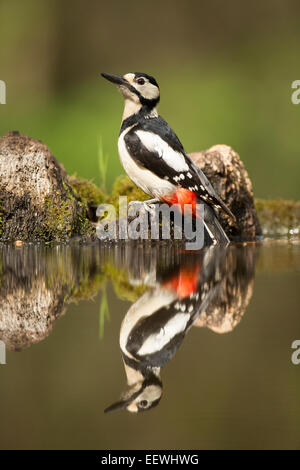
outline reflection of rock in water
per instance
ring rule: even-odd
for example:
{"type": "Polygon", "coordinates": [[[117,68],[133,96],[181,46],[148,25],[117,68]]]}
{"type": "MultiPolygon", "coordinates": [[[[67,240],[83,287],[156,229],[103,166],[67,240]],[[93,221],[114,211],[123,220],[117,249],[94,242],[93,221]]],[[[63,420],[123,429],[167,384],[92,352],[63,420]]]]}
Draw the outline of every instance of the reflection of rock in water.
{"type": "Polygon", "coordinates": [[[36,247],[25,247],[18,249],[11,247],[3,247],[1,251],[1,262],[2,268],[0,288],[0,339],[4,341],[8,349],[16,350],[27,347],[46,338],[52,330],[55,320],[65,312],[64,305],[68,299],[84,297],[85,291],[90,293],[93,285],[93,275],[97,270],[97,262],[99,265],[99,258],[96,252],[89,250],[87,254],[84,250],[61,246],[51,249],[36,247]]]}
{"type": "Polygon", "coordinates": [[[0,253],[0,338],[5,342],[8,349],[22,349],[42,340],[48,336],[52,330],[55,321],[64,313],[65,303],[95,297],[106,278],[111,280],[118,295],[134,301],[140,297],[148,287],[160,284],[180,270],[183,265],[192,267],[195,263],[195,256],[204,266],[209,267],[221,277],[221,291],[217,305],[214,301],[194,324],[198,326],[207,326],[215,331],[229,331],[236,325],[243,314],[252,294],[255,263],[255,249],[251,247],[221,249],[216,257],[217,248],[208,249],[199,254],[191,253],[187,254],[179,248],[165,245],[145,246],[138,244],[125,244],[119,247],[104,247],[96,244],[87,246],[70,245],[48,248],[41,246],[24,246],[20,249],[7,246],[2,247],[0,253]]]}
{"type": "Polygon", "coordinates": [[[252,244],[245,247],[230,247],[226,252],[225,258],[221,266],[219,266],[220,272],[220,284],[218,297],[208,307],[195,322],[193,326],[206,327],[217,333],[224,333],[232,331],[242,319],[253,293],[256,255],[255,247],[252,244]]]}
{"type": "Polygon", "coordinates": [[[49,289],[43,279],[33,279],[29,291],[24,287],[17,288],[12,292],[8,292],[3,295],[1,288],[0,311],[0,333],[1,339],[5,342],[7,349],[20,349],[42,340],[50,333],[53,323],[63,312],[64,288],[55,295],[52,289],[49,289]]]}
{"type": "MultiPolygon", "coordinates": [[[[16,350],[25,348],[46,338],[50,333],[56,320],[64,313],[66,303],[94,298],[107,277],[115,283],[116,289],[124,286],[124,275],[120,276],[120,270],[115,269],[119,275],[115,277],[111,267],[118,266],[115,262],[116,258],[123,260],[122,268],[127,269],[127,255],[120,249],[120,256],[116,255],[116,248],[103,248],[97,244],[82,246],[74,244],[66,246],[62,245],[53,247],[37,246],[24,246],[20,249],[10,246],[2,246],[0,252],[0,339],[4,341],[8,349],[16,350]]],[[[133,294],[137,287],[131,285],[127,282],[128,295],[133,294]]]]}

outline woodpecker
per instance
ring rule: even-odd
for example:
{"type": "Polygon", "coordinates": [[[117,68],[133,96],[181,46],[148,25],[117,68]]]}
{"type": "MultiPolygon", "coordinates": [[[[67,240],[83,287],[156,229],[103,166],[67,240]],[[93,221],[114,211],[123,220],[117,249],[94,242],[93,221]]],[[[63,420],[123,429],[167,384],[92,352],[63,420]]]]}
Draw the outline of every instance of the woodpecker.
{"type": "MultiPolygon", "coordinates": [[[[196,215],[196,204],[201,202],[217,213],[220,209],[233,220],[236,218],[218,195],[205,175],[201,170],[191,159],[185,151],[177,136],[168,124],[157,112],[157,106],[160,100],[160,90],[155,78],[145,73],[126,73],[123,77],[118,75],[103,73],[101,74],[104,78],[117,85],[124,98],[125,103],[118,143],[118,148],[121,162],[130,179],[152,199],[145,201],[145,206],[162,201],[170,204],[179,204],[183,213],[185,204],[191,205],[194,215],[196,215]]],[[[224,241],[229,241],[223,229],[224,241]]]]}
{"type": "Polygon", "coordinates": [[[160,282],[142,295],[130,308],[123,320],[120,332],[120,346],[127,378],[128,390],[119,401],[108,407],[104,412],[109,412],[127,408],[129,412],[137,412],[149,410],[158,404],[162,396],[163,387],[160,375],[161,368],[165,366],[175,354],[189,330],[197,319],[209,306],[213,302],[217,302],[219,293],[220,279],[216,279],[211,259],[206,253],[202,261],[200,257],[189,259],[189,265],[179,264],[176,269],[164,274],[160,282]]]}

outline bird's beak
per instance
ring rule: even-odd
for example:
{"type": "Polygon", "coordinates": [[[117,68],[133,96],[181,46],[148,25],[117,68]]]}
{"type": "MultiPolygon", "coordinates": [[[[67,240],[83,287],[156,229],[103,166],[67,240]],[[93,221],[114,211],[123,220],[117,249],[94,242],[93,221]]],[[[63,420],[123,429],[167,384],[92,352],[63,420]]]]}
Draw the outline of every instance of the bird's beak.
{"type": "Polygon", "coordinates": [[[131,399],[127,400],[121,400],[111,405],[104,410],[104,413],[106,413],[118,411],[125,409],[130,403],[131,401],[131,399]]]}
{"type": "Polygon", "coordinates": [[[109,81],[115,84],[121,86],[119,85],[127,86],[128,88],[129,83],[122,77],[117,75],[104,73],[100,73],[102,74],[100,75],[109,81]]]}
{"type": "Polygon", "coordinates": [[[117,402],[111,405],[104,410],[104,413],[112,412],[122,410],[128,407],[135,399],[139,394],[141,392],[141,388],[138,389],[138,390],[131,394],[128,398],[124,398],[117,402]]]}

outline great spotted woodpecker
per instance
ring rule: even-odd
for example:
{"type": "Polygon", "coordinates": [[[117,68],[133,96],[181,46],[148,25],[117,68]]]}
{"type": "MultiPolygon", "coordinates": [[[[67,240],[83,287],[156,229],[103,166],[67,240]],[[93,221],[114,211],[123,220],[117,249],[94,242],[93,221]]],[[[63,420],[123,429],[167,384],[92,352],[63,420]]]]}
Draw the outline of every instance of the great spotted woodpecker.
{"type": "MultiPolygon", "coordinates": [[[[169,204],[178,204],[183,212],[186,204],[190,205],[195,215],[197,202],[201,202],[215,211],[221,210],[234,220],[234,215],[218,195],[207,178],[201,170],[191,159],[187,154],[175,133],[164,119],[158,115],[156,107],[160,99],[160,90],[155,78],[144,73],[129,73],[123,76],[102,73],[103,77],[117,85],[125,100],[125,104],[118,142],[119,155],[124,168],[131,180],[147,194],[154,198],[145,202],[152,204],[159,201],[163,201],[169,204]]],[[[228,243],[228,239],[224,231],[224,238],[228,243]]]]}

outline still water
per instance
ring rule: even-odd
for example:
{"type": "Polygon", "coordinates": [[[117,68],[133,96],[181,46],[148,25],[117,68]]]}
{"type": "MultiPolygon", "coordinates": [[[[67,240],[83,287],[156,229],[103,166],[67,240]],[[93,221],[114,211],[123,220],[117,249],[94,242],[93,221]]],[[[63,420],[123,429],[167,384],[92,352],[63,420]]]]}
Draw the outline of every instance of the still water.
{"type": "Polygon", "coordinates": [[[0,250],[0,337],[6,348],[5,364],[0,365],[0,448],[18,449],[39,448],[163,449],[300,448],[300,366],[292,362],[292,343],[300,337],[300,243],[272,241],[257,245],[231,246],[225,249],[211,247],[199,253],[188,253],[167,245],[154,246],[126,245],[121,247],[81,246],[75,245],[51,247],[24,246],[19,248],[3,246],[0,250]]]}

